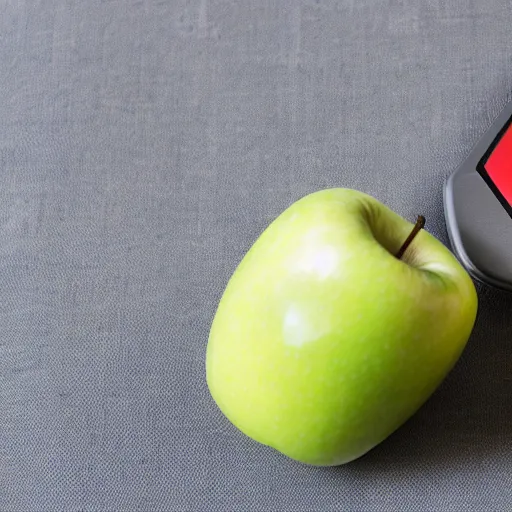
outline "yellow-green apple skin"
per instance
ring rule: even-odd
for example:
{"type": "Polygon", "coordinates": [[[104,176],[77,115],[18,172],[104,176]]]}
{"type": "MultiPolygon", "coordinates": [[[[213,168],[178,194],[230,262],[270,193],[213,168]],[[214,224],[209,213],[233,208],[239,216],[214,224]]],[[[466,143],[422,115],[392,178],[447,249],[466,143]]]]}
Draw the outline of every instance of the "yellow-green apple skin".
{"type": "Polygon", "coordinates": [[[291,458],[308,464],[326,466],[343,464],[360,457],[386,438],[416,412],[438,386],[455,364],[466,344],[474,325],[477,309],[477,293],[469,276],[449,250],[425,230],[421,230],[401,260],[394,256],[411,232],[413,225],[372,197],[358,191],[346,189],[329,189],[310,194],[290,206],[267,228],[249,250],[232,276],[221,299],[211,327],[206,356],[206,376],[211,395],[225,416],[241,431],[258,442],[272,447],[291,458]]]}

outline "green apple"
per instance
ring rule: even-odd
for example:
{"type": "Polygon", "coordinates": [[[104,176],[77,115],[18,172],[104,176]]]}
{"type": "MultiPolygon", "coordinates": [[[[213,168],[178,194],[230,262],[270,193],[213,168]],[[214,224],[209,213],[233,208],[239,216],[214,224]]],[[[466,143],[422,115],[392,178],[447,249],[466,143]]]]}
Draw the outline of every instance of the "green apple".
{"type": "Polygon", "coordinates": [[[413,229],[413,225],[372,197],[357,191],[345,189],[328,189],[306,196],[289,207],[266,229],[245,256],[231,278],[219,304],[211,329],[206,356],[206,377],[211,394],[225,416],[241,431],[255,440],[276,449],[291,458],[308,464],[325,466],[343,464],[360,457],[386,438],[416,412],[450,371],[463,351],[474,325],[477,309],[477,295],[472,280],[450,251],[440,241],[422,229],[400,259],[395,256],[413,229]]]}

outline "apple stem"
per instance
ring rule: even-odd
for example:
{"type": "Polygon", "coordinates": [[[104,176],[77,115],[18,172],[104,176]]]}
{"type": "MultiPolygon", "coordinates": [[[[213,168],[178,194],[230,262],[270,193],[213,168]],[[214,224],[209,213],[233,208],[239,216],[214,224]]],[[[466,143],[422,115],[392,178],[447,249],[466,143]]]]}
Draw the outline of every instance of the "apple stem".
{"type": "Polygon", "coordinates": [[[417,219],[417,221],[412,231],[399,250],[396,255],[396,259],[401,259],[406,251],[417,235],[424,227],[426,222],[425,217],[420,215],[417,219]]]}

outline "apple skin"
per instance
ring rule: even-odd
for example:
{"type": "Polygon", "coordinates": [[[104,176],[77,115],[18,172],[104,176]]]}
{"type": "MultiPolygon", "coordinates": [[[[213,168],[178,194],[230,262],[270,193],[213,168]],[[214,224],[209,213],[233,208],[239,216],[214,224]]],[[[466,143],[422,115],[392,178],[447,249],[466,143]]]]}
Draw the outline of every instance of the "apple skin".
{"type": "Polygon", "coordinates": [[[258,442],[272,447],[289,457],[307,464],[322,466],[340,465],[360,457],[385,439],[415,413],[439,385],[457,361],[472,331],[477,311],[477,295],[472,280],[450,251],[439,241],[424,230],[419,233],[400,261],[394,256],[412,230],[413,225],[370,196],[358,191],[346,189],[327,189],[306,196],[289,207],[264,231],[245,256],[229,281],[212,322],[206,357],[206,377],[211,395],[225,416],[241,431],[258,442]]]}

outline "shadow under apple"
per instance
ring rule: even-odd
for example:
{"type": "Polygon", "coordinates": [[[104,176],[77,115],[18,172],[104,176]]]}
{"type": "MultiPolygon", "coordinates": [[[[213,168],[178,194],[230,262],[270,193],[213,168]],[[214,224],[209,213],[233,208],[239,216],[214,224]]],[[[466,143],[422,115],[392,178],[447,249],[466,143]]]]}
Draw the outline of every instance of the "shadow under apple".
{"type": "Polygon", "coordinates": [[[420,472],[435,471],[441,464],[444,470],[459,467],[463,464],[492,464],[493,459],[506,457],[512,466],[512,294],[479,286],[480,307],[476,325],[466,348],[459,361],[440,387],[409,421],[379,445],[362,457],[346,465],[338,467],[339,471],[358,472],[370,477],[373,472],[381,473],[384,465],[390,469],[399,464],[401,468],[420,472]]]}

